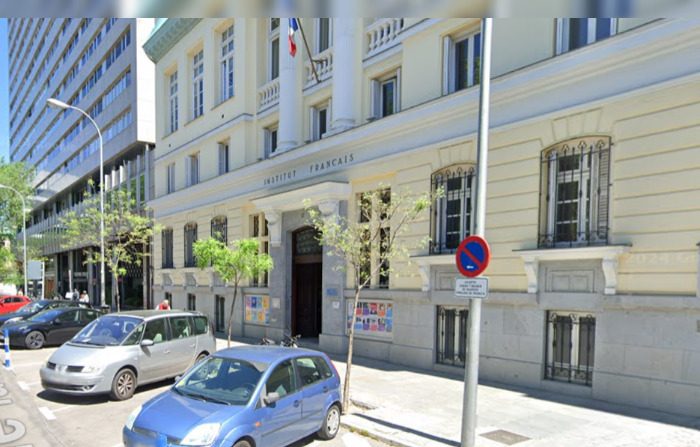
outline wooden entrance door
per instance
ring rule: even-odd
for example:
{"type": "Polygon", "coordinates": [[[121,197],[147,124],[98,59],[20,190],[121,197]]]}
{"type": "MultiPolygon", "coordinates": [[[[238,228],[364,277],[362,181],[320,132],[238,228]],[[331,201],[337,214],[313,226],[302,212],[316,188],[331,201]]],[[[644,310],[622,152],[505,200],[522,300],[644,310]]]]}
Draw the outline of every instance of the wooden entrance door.
{"type": "Polygon", "coordinates": [[[321,331],[322,317],[322,248],[318,242],[317,232],[312,228],[308,227],[295,232],[293,239],[293,279],[292,302],[292,335],[300,334],[304,338],[317,338],[321,331]]]}

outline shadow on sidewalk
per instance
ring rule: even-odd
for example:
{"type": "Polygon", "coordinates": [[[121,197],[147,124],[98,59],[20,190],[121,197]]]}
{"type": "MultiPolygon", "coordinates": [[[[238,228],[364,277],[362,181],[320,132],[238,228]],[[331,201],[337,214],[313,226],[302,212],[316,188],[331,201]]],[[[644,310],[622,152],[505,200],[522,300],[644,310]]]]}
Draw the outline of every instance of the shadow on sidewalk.
{"type": "Polygon", "coordinates": [[[353,413],[354,416],[365,419],[377,424],[411,434],[447,445],[450,445],[455,447],[459,447],[460,443],[455,441],[420,431],[401,425],[393,423],[361,413],[353,413]]]}

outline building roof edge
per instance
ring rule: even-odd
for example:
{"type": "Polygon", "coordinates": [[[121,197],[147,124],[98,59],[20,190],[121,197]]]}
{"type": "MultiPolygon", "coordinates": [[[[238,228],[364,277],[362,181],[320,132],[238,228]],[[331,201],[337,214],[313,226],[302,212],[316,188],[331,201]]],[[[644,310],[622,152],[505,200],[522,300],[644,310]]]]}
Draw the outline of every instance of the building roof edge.
{"type": "Polygon", "coordinates": [[[143,46],[144,50],[151,61],[156,63],[188,32],[203,19],[199,18],[176,18],[174,19],[168,19],[161,23],[159,23],[143,46]]]}

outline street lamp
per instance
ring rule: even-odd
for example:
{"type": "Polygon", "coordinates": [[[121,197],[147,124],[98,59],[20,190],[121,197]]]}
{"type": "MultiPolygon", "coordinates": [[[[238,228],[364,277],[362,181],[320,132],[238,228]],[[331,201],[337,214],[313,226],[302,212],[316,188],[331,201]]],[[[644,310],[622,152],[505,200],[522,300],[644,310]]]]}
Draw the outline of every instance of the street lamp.
{"type": "Polygon", "coordinates": [[[100,197],[100,250],[101,254],[100,259],[100,303],[103,307],[105,303],[105,265],[104,260],[105,254],[104,231],[104,171],[103,148],[103,141],[101,132],[97,124],[89,114],[80,108],[73,106],[54,98],[47,98],[47,104],[52,107],[60,110],[71,109],[76,110],[86,117],[94,126],[97,132],[99,139],[100,169],[100,183],[99,187],[100,197]]]}
{"type": "Polygon", "coordinates": [[[18,191],[12,187],[0,184],[0,189],[5,189],[10,190],[14,192],[19,196],[22,201],[23,215],[22,223],[23,227],[23,256],[24,278],[24,292],[25,296],[28,296],[27,273],[27,256],[26,233],[26,205],[24,196],[18,191]]]}

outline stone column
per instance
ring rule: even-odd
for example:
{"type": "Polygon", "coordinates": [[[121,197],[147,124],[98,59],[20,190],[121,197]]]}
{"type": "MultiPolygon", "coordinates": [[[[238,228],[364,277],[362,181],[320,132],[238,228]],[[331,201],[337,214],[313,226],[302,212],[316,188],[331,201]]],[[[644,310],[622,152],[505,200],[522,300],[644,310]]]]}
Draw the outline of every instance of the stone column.
{"type": "Polygon", "coordinates": [[[277,152],[280,153],[298,146],[300,140],[299,135],[301,128],[301,90],[299,81],[301,69],[297,61],[302,58],[304,49],[300,31],[296,35],[297,49],[296,56],[292,57],[289,52],[288,43],[288,34],[289,26],[287,18],[280,18],[279,58],[279,75],[280,87],[278,141],[277,152]]]}
{"type": "Polygon", "coordinates": [[[331,133],[337,133],[355,126],[355,104],[358,93],[356,70],[361,62],[358,56],[358,38],[357,34],[358,22],[356,18],[333,18],[333,59],[332,112],[331,133]]]}

